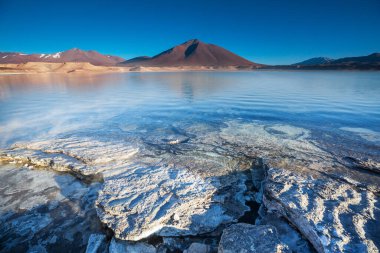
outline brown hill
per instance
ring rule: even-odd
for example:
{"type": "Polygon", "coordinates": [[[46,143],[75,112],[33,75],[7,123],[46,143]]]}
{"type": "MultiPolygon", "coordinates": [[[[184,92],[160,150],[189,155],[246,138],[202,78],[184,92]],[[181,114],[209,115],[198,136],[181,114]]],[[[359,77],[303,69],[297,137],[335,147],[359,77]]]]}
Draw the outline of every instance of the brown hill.
{"type": "Polygon", "coordinates": [[[42,62],[26,62],[28,63],[13,64],[15,63],[0,64],[0,73],[90,73],[121,72],[125,72],[129,70],[128,68],[119,67],[113,66],[95,66],[90,63],[86,62],[66,62],[62,63],[42,62]]]}
{"type": "Polygon", "coordinates": [[[262,65],[250,61],[239,56],[223,48],[216,45],[204,43],[196,39],[193,39],[165,51],[151,58],[146,56],[133,58],[119,64],[130,66],[155,66],[159,67],[178,66],[204,66],[225,67],[230,66],[253,67],[257,67],[262,65]]]}
{"type": "Polygon", "coordinates": [[[49,54],[28,54],[9,52],[0,52],[0,63],[6,64],[7,63],[13,63],[17,64],[31,62],[49,62],[53,63],[76,62],[88,62],[94,65],[103,65],[108,66],[113,65],[126,60],[120,57],[108,55],[104,55],[92,50],[88,51],[78,49],[74,48],[66,51],[49,54]]]}

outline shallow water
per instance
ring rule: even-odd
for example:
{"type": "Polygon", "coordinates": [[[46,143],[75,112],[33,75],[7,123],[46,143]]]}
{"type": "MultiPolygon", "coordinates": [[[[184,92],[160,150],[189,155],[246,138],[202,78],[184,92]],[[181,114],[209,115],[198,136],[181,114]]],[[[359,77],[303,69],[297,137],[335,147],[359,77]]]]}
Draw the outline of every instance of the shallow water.
{"type": "Polygon", "coordinates": [[[371,141],[379,142],[380,124],[380,72],[324,72],[314,71],[308,72],[262,71],[260,72],[202,72],[180,73],[136,73],[82,76],[78,75],[18,75],[0,76],[0,125],[1,147],[7,147],[16,141],[89,131],[109,132],[128,126],[129,130],[137,125],[146,127],[147,132],[152,123],[165,127],[179,121],[219,124],[231,120],[251,121],[255,120],[272,123],[284,123],[324,131],[338,132],[349,137],[357,137],[357,141],[371,141]]]}
{"type": "MultiPolygon", "coordinates": [[[[32,150],[49,149],[78,157],[104,171],[103,165],[113,169],[105,172],[105,177],[127,174],[124,167],[139,168],[136,161],[148,166],[155,164],[163,165],[161,159],[165,160],[165,165],[190,168],[191,173],[199,174],[203,177],[213,175],[225,180],[224,176],[243,164],[239,156],[262,156],[269,159],[288,159],[277,163],[282,165],[297,156],[308,166],[307,160],[317,159],[350,157],[380,161],[380,72],[321,71],[259,71],[255,72],[197,72],[175,73],[132,73],[97,75],[61,74],[0,75],[0,148],[5,150],[16,144],[32,150]],[[123,162],[137,152],[141,156],[129,163],[123,162]],[[227,172],[218,170],[219,165],[227,168],[227,172]]],[[[41,190],[36,201],[26,208],[20,208],[17,198],[0,206],[1,213],[26,211],[50,219],[49,213],[39,214],[37,207],[56,198],[62,199],[58,189],[53,198],[41,190]]],[[[10,178],[20,166],[1,167],[2,189],[8,188],[15,189],[16,194],[27,196],[33,189],[18,189],[10,178]]],[[[34,182],[41,175],[55,187],[60,177],[51,172],[23,168],[19,173],[26,173],[25,182],[34,182]]],[[[375,185],[379,184],[379,177],[360,171],[352,171],[351,177],[357,180],[364,180],[375,185]]],[[[189,177],[189,181],[199,183],[198,188],[209,190],[213,188],[207,182],[189,177]]],[[[77,188],[91,193],[96,187],[80,183],[77,188]]],[[[93,226],[85,219],[77,218],[96,232],[100,226],[93,226]]],[[[9,198],[9,194],[0,190],[0,198],[9,198]]],[[[70,183],[63,183],[60,188],[70,187],[70,183]]],[[[149,174],[161,168],[149,168],[149,174]]],[[[179,175],[169,170],[172,178],[179,175]]],[[[79,202],[73,207],[81,211],[79,202]]],[[[75,179],[68,176],[67,182],[75,179]]],[[[93,204],[93,196],[89,202],[93,204]]],[[[57,226],[63,226],[57,221],[57,226]]]]}
{"type": "Polygon", "coordinates": [[[35,170],[10,164],[11,165],[0,166],[0,236],[0,252],[44,252],[45,248],[49,252],[85,252],[88,238],[91,233],[104,231],[96,215],[93,205],[100,187],[100,183],[84,184],[69,175],[45,170],[35,170]]]}

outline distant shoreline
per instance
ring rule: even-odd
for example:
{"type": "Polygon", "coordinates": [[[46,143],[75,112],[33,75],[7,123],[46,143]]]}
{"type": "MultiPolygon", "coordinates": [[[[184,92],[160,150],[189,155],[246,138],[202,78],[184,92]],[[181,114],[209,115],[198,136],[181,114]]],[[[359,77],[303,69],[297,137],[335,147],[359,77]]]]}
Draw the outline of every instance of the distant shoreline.
{"type": "Polygon", "coordinates": [[[0,64],[0,75],[28,74],[63,73],[69,74],[76,73],[113,73],[136,72],[182,72],[203,71],[208,72],[219,71],[228,72],[261,71],[269,71],[273,70],[284,71],[342,71],[379,71],[380,68],[354,68],[346,66],[346,67],[319,66],[263,66],[259,68],[255,67],[242,67],[234,66],[224,67],[202,66],[165,67],[123,66],[96,66],[86,62],[72,62],[58,63],[36,62],[27,62],[29,63],[13,64],[0,64]]]}

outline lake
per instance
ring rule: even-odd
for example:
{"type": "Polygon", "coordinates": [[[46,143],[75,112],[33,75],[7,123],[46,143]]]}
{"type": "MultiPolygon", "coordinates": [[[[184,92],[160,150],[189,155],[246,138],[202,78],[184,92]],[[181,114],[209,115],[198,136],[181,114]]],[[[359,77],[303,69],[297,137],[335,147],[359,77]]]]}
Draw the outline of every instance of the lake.
{"type": "MultiPolygon", "coordinates": [[[[103,174],[107,196],[113,196],[115,190],[111,186],[118,185],[127,174],[129,182],[138,175],[146,173],[158,173],[152,182],[160,184],[162,168],[169,171],[169,181],[174,177],[197,182],[198,178],[222,177],[245,166],[247,158],[262,157],[271,165],[289,167],[293,165],[308,167],[315,159],[337,161],[342,165],[349,159],[380,161],[380,72],[330,71],[255,71],[250,72],[210,72],[128,73],[96,75],[76,74],[38,74],[0,75],[0,148],[6,151],[13,147],[21,150],[19,156],[30,157],[54,156],[55,165],[75,158],[74,164],[84,162],[72,173],[66,174],[64,168],[56,172],[21,162],[1,165],[0,212],[2,224],[0,240],[10,249],[38,248],[57,249],[61,244],[54,235],[65,237],[73,249],[85,249],[90,234],[104,229],[100,223],[84,218],[71,219],[78,212],[97,220],[96,214],[91,207],[96,201],[106,209],[111,203],[103,196],[97,195],[103,181],[91,180],[87,183],[77,179],[79,170],[81,176],[103,174]],[[81,243],[72,243],[79,228],[63,221],[65,217],[88,228],[81,243]],[[41,219],[43,224],[35,232],[30,224],[41,219]],[[177,168],[185,168],[192,173],[180,176],[181,171],[171,174],[177,168]],[[34,196],[26,207],[21,199],[26,200],[26,196],[34,196]],[[146,172],[136,172],[138,168],[151,168],[146,172]],[[134,172],[133,177],[128,174],[131,167],[134,172]]],[[[343,169],[325,170],[375,185],[379,185],[379,178],[362,171],[343,169]]],[[[202,181],[188,191],[207,192],[217,184],[202,181]]],[[[132,228],[118,237],[136,240],[145,236],[132,228]]],[[[103,222],[114,229],[119,223],[105,213],[98,214],[103,222]]],[[[134,188],[116,192],[133,192],[139,187],[146,187],[147,183],[139,179],[134,188]]],[[[219,221],[215,221],[215,226],[204,228],[202,232],[209,232],[217,226],[219,221]]],[[[147,222],[148,214],[140,223],[147,222]]],[[[163,218],[166,211],[161,210],[163,218]]],[[[246,211],[242,205],[241,212],[246,211]]]]}
{"type": "Polygon", "coordinates": [[[309,71],[311,72],[261,71],[257,72],[208,72],[174,73],[141,73],[113,74],[96,76],[24,75],[12,75],[0,76],[0,108],[1,146],[6,147],[19,140],[31,140],[45,136],[55,136],[89,130],[112,132],[127,124],[145,125],[148,132],[151,123],[163,127],[180,122],[200,122],[218,124],[231,120],[250,121],[254,120],[271,123],[284,123],[308,128],[319,131],[326,131],[344,135],[348,133],[347,138],[364,137],[368,138],[355,138],[358,142],[373,138],[379,141],[380,123],[380,72],[327,72],[309,71]]]}

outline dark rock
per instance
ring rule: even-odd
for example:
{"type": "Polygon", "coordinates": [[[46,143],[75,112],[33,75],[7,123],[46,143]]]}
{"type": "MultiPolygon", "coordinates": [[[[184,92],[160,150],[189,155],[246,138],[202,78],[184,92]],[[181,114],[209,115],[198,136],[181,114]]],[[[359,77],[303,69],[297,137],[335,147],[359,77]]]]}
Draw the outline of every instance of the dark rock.
{"type": "Polygon", "coordinates": [[[218,253],[223,253],[244,252],[249,253],[274,253],[291,252],[287,245],[281,243],[278,237],[275,227],[268,225],[253,225],[242,223],[232,225],[224,230],[219,245],[218,253]]]}

